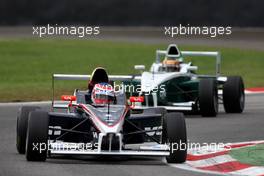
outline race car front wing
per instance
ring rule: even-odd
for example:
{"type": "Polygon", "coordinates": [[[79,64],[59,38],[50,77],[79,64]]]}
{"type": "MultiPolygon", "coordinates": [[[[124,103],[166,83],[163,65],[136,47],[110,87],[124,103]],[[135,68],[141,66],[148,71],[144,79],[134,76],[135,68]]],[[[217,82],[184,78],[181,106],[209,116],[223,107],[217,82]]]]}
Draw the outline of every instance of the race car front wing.
{"type": "Polygon", "coordinates": [[[62,150],[50,150],[50,154],[53,155],[96,155],[94,156],[98,155],[115,156],[155,156],[167,156],[170,154],[169,151],[134,151],[130,150],[112,151],[107,151],[89,150],[84,150],[80,151],[76,150],[66,150],[68,151],[62,150]]]}
{"type": "Polygon", "coordinates": [[[95,155],[115,156],[154,156],[152,157],[159,156],[167,156],[170,154],[169,147],[165,144],[144,144],[139,146],[139,148],[135,148],[133,145],[122,149],[116,150],[111,150],[91,149],[84,149],[80,146],[76,148],[76,143],[53,142],[51,142],[49,147],[49,155],[92,155],[97,156],[95,155]],[[61,147],[66,144],[67,144],[67,148],[61,147]],[[71,148],[69,147],[70,145],[75,146],[75,147],[71,148]]]}

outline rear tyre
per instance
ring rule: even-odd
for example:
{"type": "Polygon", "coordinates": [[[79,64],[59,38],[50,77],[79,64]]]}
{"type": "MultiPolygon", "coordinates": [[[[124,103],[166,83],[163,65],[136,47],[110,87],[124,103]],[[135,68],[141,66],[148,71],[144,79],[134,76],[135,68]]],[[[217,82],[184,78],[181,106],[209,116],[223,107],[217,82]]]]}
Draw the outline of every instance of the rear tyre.
{"type": "Polygon", "coordinates": [[[226,82],[224,83],[223,88],[223,100],[224,108],[226,113],[242,113],[244,109],[245,101],[244,85],[243,80],[240,76],[232,76],[228,77],[226,82]]]}
{"type": "Polygon", "coordinates": [[[199,85],[199,106],[200,112],[203,117],[214,117],[217,115],[218,111],[218,95],[216,81],[215,79],[201,79],[199,85]]]}
{"type": "Polygon", "coordinates": [[[26,139],[26,135],[28,122],[28,117],[30,112],[35,110],[40,109],[40,107],[34,106],[23,106],[25,107],[21,107],[18,113],[17,119],[16,136],[16,144],[17,150],[19,154],[25,154],[26,139]]]}
{"type": "Polygon", "coordinates": [[[48,112],[38,111],[34,111],[36,112],[31,112],[29,115],[26,145],[26,159],[29,161],[45,161],[47,156],[47,151],[48,145],[47,143],[48,139],[48,135],[49,117],[48,112]]]}
{"type": "Polygon", "coordinates": [[[186,128],[185,119],[183,113],[167,113],[165,116],[165,123],[163,123],[163,133],[165,137],[166,135],[167,141],[167,142],[170,146],[170,155],[166,157],[167,162],[170,163],[182,163],[186,161],[187,153],[187,143],[186,128]]]}

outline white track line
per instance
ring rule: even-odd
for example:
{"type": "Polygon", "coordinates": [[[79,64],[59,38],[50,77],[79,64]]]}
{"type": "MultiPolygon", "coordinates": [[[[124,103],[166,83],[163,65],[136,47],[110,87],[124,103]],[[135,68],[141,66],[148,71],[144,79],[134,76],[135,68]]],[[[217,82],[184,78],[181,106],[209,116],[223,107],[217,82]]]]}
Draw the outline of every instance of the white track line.
{"type": "Polygon", "coordinates": [[[263,175],[264,171],[264,167],[257,167],[253,166],[255,167],[251,167],[243,169],[237,171],[229,172],[229,174],[240,175],[248,175],[252,176],[263,175]]]}
{"type": "Polygon", "coordinates": [[[219,156],[214,157],[206,159],[205,159],[194,161],[187,161],[186,163],[193,167],[207,167],[212,166],[218,164],[220,164],[228,162],[237,161],[229,155],[221,155],[219,156]]]}
{"type": "MultiPolygon", "coordinates": [[[[180,169],[191,171],[201,173],[211,174],[218,175],[226,175],[226,174],[213,171],[207,171],[199,169],[197,169],[186,164],[168,164],[169,166],[180,169]]],[[[165,160],[164,162],[166,162],[165,160]]]]}
{"type": "MultiPolygon", "coordinates": [[[[185,163],[181,164],[168,164],[169,166],[177,168],[196,172],[209,174],[222,175],[250,175],[254,176],[263,175],[264,171],[264,167],[259,166],[253,166],[248,168],[242,169],[236,171],[224,173],[213,171],[198,169],[198,167],[204,167],[211,166],[228,162],[237,161],[229,155],[228,154],[225,154],[217,156],[210,158],[193,161],[188,161],[188,159],[185,163]]],[[[192,155],[200,156],[213,153],[218,152],[224,151],[226,149],[220,149],[220,150],[213,152],[208,150],[207,152],[204,150],[199,151],[197,150],[190,150],[188,153],[192,155]]],[[[257,141],[252,141],[242,142],[230,143],[226,145],[236,145],[252,143],[252,145],[237,147],[239,148],[234,148],[234,150],[237,149],[251,146],[262,143],[264,142],[264,140],[261,140],[257,141]]],[[[164,158],[163,162],[166,162],[164,158]]]]}

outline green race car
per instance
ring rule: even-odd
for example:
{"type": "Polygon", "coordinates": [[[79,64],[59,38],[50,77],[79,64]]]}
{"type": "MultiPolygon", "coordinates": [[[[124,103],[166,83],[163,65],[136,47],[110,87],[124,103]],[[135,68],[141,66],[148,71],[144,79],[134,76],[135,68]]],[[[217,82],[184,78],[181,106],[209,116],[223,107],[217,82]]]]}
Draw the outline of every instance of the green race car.
{"type": "MultiPolygon", "coordinates": [[[[223,104],[226,113],[242,113],[244,109],[245,99],[243,79],[239,76],[220,76],[220,68],[221,56],[219,52],[180,51],[175,43],[168,46],[167,50],[156,50],[156,60],[152,65],[149,71],[142,71],[141,76],[135,76],[123,82],[124,86],[128,87],[131,86],[137,87],[131,94],[140,97],[139,102],[134,104],[134,109],[143,109],[149,107],[163,107],[169,111],[186,111],[197,112],[206,117],[212,117],[217,115],[218,111],[218,105],[223,104]],[[216,58],[216,75],[199,75],[195,73],[198,68],[197,66],[193,66],[191,62],[187,63],[184,62],[184,56],[193,56],[212,57],[216,58]],[[160,61],[163,56],[164,60],[160,61]]],[[[136,65],[134,69],[145,70],[145,65],[136,65]]]]}

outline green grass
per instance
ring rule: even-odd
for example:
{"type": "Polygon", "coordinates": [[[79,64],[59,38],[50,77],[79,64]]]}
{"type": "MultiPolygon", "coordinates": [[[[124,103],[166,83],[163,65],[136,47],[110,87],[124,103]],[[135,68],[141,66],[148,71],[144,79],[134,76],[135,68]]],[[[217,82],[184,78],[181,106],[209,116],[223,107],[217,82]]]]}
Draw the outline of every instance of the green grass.
{"type": "MultiPolygon", "coordinates": [[[[155,49],[166,49],[167,45],[142,44],[119,42],[114,42],[85,40],[33,39],[1,39],[0,44],[0,101],[17,101],[40,100],[49,100],[51,96],[51,77],[52,73],[85,74],[90,74],[95,67],[101,66],[105,67],[110,74],[127,74],[136,73],[133,69],[134,64],[145,64],[148,70],[155,57],[155,49]]],[[[259,51],[208,47],[180,46],[181,50],[196,50],[221,51],[223,57],[222,68],[222,73],[226,75],[239,75],[243,76],[247,87],[264,86],[263,76],[264,60],[264,52],[259,51]]],[[[207,58],[198,59],[194,58],[193,63],[198,66],[202,73],[213,73],[214,67],[214,60],[207,58]]],[[[58,92],[61,93],[61,91],[70,92],[77,87],[82,88],[86,87],[87,82],[68,83],[59,81],[57,85],[58,92]]]]}
{"type": "Polygon", "coordinates": [[[255,146],[254,146],[237,149],[231,150],[231,152],[229,154],[234,158],[242,163],[250,164],[256,166],[264,166],[264,144],[259,144],[255,146]]]}

